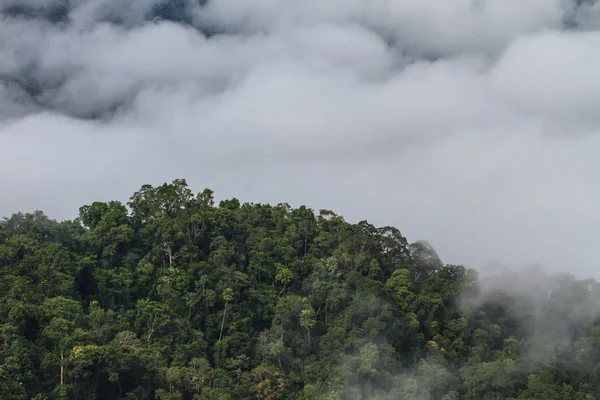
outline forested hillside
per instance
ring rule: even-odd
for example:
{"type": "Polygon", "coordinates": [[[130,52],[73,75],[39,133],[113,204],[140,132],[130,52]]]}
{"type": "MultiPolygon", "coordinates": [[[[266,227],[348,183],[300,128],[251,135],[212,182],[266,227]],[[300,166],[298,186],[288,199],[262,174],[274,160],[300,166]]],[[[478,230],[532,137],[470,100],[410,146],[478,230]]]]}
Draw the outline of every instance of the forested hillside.
{"type": "Polygon", "coordinates": [[[331,211],[292,208],[288,205],[243,204],[235,198],[215,204],[211,190],[194,195],[183,179],[157,187],[143,186],[126,205],[116,201],[82,206],[76,220],[57,222],[40,213],[12,215],[0,224],[0,399],[301,399],[600,399],[600,325],[596,324],[599,295],[595,281],[578,281],[570,276],[548,276],[536,270],[502,274],[491,280],[479,279],[475,271],[456,265],[444,265],[427,242],[409,243],[397,227],[375,227],[364,221],[353,225],[331,211]]]}

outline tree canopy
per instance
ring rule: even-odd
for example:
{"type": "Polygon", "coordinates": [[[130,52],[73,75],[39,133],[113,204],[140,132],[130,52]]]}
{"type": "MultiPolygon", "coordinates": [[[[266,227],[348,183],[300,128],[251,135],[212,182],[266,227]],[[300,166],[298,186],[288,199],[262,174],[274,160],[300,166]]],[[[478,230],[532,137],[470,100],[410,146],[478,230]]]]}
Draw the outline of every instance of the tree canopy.
{"type": "Polygon", "coordinates": [[[216,203],[211,190],[193,193],[183,178],[157,187],[145,185],[125,204],[115,201],[82,206],[75,220],[56,222],[42,213],[16,214],[0,222],[0,399],[142,399],[179,400],[290,399],[302,400],[465,399],[600,399],[600,351],[599,290],[595,280],[578,280],[569,275],[550,276],[536,269],[505,273],[487,280],[463,266],[444,264],[428,242],[409,243],[397,227],[376,227],[365,221],[353,224],[331,211],[279,205],[241,203],[236,198],[216,203]]]}

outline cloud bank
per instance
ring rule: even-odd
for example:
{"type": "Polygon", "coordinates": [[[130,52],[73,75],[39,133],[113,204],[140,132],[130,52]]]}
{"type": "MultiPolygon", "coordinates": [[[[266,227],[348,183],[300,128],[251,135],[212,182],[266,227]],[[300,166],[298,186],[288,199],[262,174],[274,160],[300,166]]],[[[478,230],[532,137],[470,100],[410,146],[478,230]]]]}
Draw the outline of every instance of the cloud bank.
{"type": "Polygon", "coordinates": [[[111,0],[0,0],[0,214],[41,209],[54,218],[73,218],[79,206],[98,200],[126,199],[144,183],[158,184],[183,176],[197,191],[209,186],[221,198],[236,196],[245,201],[286,202],[336,210],[355,222],[365,218],[376,224],[397,225],[410,240],[426,239],[433,244],[444,261],[478,267],[490,262],[518,265],[534,262],[584,276],[596,275],[593,249],[600,234],[600,191],[595,184],[600,173],[600,52],[600,3],[593,1],[539,0],[374,0],[293,1],[289,0],[149,0],[130,2],[111,0]]]}

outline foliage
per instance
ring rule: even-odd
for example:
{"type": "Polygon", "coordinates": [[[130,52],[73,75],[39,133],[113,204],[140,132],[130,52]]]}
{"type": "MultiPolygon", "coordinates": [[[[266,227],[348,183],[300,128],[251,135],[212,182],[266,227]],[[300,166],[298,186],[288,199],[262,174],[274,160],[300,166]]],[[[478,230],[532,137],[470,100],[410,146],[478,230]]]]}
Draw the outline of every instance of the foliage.
{"type": "Polygon", "coordinates": [[[549,277],[538,271],[502,276],[510,285],[477,278],[475,271],[443,263],[428,242],[408,243],[399,230],[390,226],[378,228],[364,221],[352,225],[330,210],[294,209],[288,205],[241,204],[236,198],[216,203],[209,189],[195,195],[181,179],[156,187],[145,185],[125,205],[115,201],[84,206],[74,221],[55,222],[41,212],[14,215],[0,222],[0,399],[169,399],[192,400],[266,399],[586,399],[600,398],[600,327],[597,310],[600,292],[594,280],[579,281],[570,276],[549,277]],[[515,282],[529,283],[521,292],[515,282]]]}

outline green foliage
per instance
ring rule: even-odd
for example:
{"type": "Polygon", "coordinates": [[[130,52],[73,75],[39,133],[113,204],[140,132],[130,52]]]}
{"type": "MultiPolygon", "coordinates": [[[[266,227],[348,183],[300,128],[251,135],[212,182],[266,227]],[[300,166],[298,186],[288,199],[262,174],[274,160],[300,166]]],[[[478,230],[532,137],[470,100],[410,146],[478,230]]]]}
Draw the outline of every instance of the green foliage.
{"type": "Polygon", "coordinates": [[[82,206],[76,220],[55,222],[40,212],[14,215],[0,222],[0,399],[161,399],[198,400],[269,399],[325,400],[360,399],[591,399],[600,397],[600,328],[597,309],[600,292],[594,281],[578,281],[569,276],[548,277],[538,271],[502,277],[511,284],[490,286],[473,271],[458,265],[445,265],[428,242],[409,243],[395,227],[376,227],[364,221],[352,225],[330,210],[293,209],[288,205],[243,204],[235,198],[216,204],[210,189],[195,195],[182,179],[156,187],[145,185],[125,205],[115,201],[82,206]],[[526,290],[509,290],[516,282],[530,282],[526,290]]]}

